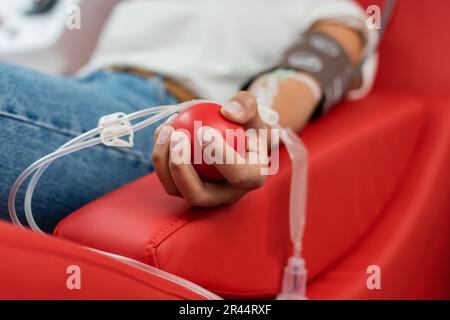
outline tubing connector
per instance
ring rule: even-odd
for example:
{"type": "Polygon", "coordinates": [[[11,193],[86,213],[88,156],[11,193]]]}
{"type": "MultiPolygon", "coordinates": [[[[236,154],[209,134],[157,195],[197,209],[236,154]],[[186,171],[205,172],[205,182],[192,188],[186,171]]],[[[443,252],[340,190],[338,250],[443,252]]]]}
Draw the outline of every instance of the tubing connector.
{"type": "Polygon", "coordinates": [[[133,147],[134,143],[134,131],[130,122],[128,119],[126,114],[122,112],[117,112],[119,113],[115,113],[101,117],[99,120],[97,128],[98,131],[103,144],[107,146],[118,147],[133,147]],[[128,141],[119,138],[126,135],[129,135],[128,141]]]}
{"type": "Polygon", "coordinates": [[[305,294],[306,290],[307,276],[307,271],[305,267],[305,262],[303,258],[293,256],[288,259],[288,262],[284,269],[283,279],[281,292],[277,296],[276,300],[306,300],[307,298],[305,294]]]}

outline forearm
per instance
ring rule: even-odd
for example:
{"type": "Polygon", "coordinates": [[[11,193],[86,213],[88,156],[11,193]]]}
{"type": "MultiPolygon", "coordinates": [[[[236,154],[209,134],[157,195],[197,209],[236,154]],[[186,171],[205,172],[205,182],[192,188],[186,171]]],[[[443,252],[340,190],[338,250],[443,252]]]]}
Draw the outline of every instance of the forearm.
{"type": "MultiPolygon", "coordinates": [[[[280,124],[284,127],[289,127],[298,132],[302,129],[310,118],[318,104],[317,91],[321,94],[322,89],[316,81],[311,76],[305,75],[310,78],[309,85],[302,81],[291,78],[279,79],[277,91],[273,98],[272,106],[278,111],[280,118],[280,124]],[[317,88],[312,90],[311,81],[317,88]]],[[[317,22],[312,28],[312,30],[322,31],[333,37],[342,47],[354,65],[357,65],[361,60],[363,48],[363,39],[359,33],[341,24],[326,22],[317,22]]],[[[357,81],[352,86],[358,86],[357,81]]],[[[250,89],[252,92],[253,85],[250,89]]]]}
{"type": "Polygon", "coordinates": [[[274,97],[273,108],[279,113],[280,119],[280,125],[283,127],[287,127],[297,132],[301,131],[313,113],[319,101],[309,86],[304,83],[303,82],[291,79],[288,79],[279,81],[278,86],[278,94],[274,97]]]}

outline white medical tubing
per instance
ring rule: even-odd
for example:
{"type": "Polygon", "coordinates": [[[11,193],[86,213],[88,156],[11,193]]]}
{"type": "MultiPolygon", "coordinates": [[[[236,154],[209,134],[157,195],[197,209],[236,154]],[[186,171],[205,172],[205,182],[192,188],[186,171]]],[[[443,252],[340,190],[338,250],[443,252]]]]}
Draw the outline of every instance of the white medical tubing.
{"type": "MultiPolygon", "coordinates": [[[[136,131],[140,130],[149,125],[154,123],[167,116],[183,109],[183,106],[161,106],[152,108],[144,109],[129,115],[127,119],[132,120],[151,114],[158,113],[158,114],[143,121],[133,126],[133,130],[136,131]]],[[[66,154],[62,154],[53,160],[48,160],[46,164],[41,166],[35,173],[30,181],[26,191],[24,204],[26,220],[31,228],[36,231],[43,232],[36,223],[33,216],[31,207],[32,197],[35,187],[43,173],[53,161],[66,154]]],[[[78,145],[85,140],[93,137],[99,132],[95,129],[88,132],[73,139],[57,150],[59,151],[63,150],[72,145],[78,145]]],[[[100,138],[95,139],[96,145],[102,142],[97,140],[100,138]]],[[[13,204],[15,201],[15,194],[12,202],[13,204]]],[[[15,206],[11,209],[15,212],[15,206]]],[[[26,176],[19,185],[25,180],[26,176]]],[[[72,151],[68,153],[74,152],[72,151]]]]}
{"type": "Polygon", "coordinates": [[[305,226],[306,216],[307,183],[308,167],[308,153],[306,148],[297,134],[290,129],[280,129],[280,136],[287,149],[292,164],[292,168],[290,192],[290,235],[294,250],[293,255],[300,258],[302,247],[302,240],[305,226]]]}
{"type": "Polygon", "coordinates": [[[307,179],[308,171],[308,153],[306,148],[297,134],[290,129],[283,129],[278,127],[281,139],[285,145],[292,163],[290,194],[289,218],[290,222],[290,235],[293,246],[293,254],[288,260],[283,273],[281,292],[277,296],[277,300],[302,300],[306,299],[307,272],[304,260],[301,255],[302,247],[302,242],[306,220],[307,179]]]}
{"type": "MultiPolygon", "coordinates": [[[[27,222],[34,231],[43,232],[36,223],[33,216],[31,206],[32,196],[36,185],[44,172],[52,162],[61,157],[70,153],[92,146],[102,143],[100,138],[93,138],[100,133],[97,129],[93,129],[71,140],[58,149],[54,152],[40,159],[27,168],[17,179],[10,191],[8,205],[11,218],[16,225],[24,227],[18,218],[15,208],[15,201],[19,188],[29,175],[36,171],[31,179],[26,191],[25,200],[25,210],[27,222]]],[[[171,274],[129,258],[96,249],[85,247],[88,249],[103,254],[139,268],[156,276],[177,284],[190,290],[208,299],[217,300],[222,299],[213,293],[191,282],[171,274]]],[[[164,118],[184,109],[191,104],[185,104],[174,106],[164,106],[145,109],[128,115],[128,120],[132,120],[152,114],[157,114],[139,123],[132,126],[133,131],[137,131],[164,118]]]]}
{"type": "Polygon", "coordinates": [[[60,157],[73,152],[101,143],[100,138],[95,138],[90,140],[78,143],[78,144],[67,147],[63,149],[59,149],[56,151],[40,159],[27,168],[17,179],[13,185],[10,192],[8,200],[8,205],[10,217],[15,224],[23,227],[20,221],[17,216],[15,208],[15,201],[17,193],[21,185],[30,174],[34,171],[47,164],[50,163],[60,157]]]}
{"type": "MultiPolygon", "coordinates": [[[[9,211],[12,221],[19,226],[23,226],[18,218],[15,207],[15,201],[17,193],[21,185],[32,172],[37,170],[30,182],[26,192],[24,205],[26,218],[29,225],[34,231],[43,232],[36,223],[32,214],[31,205],[32,195],[36,185],[45,170],[52,162],[60,157],[85,148],[99,144],[102,142],[100,138],[91,138],[99,133],[97,129],[93,129],[71,140],[54,152],[40,159],[27,168],[17,179],[13,185],[10,192],[8,202],[9,211]]],[[[189,106],[191,104],[183,103],[185,104],[154,107],[141,110],[128,115],[128,120],[134,120],[144,116],[157,113],[157,114],[143,121],[132,126],[133,131],[137,131],[164,118],[189,106]]]]}
{"type": "Polygon", "coordinates": [[[213,300],[222,300],[222,298],[215,294],[187,280],[170,273],[166,272],[162,270],[143,263],[139,261],[115,254],[107,252],[92,248],[87,248],[87,249],[106,255],[115,259],[136,267],[147,272],[164,279],[177,284],[190,290],[208,299],[213,300]]]}
{"type": "MultiPolygon", "coordinates": [[[[33,216],[32,211],[31,205],[32,201],[32,197],[35,187],[45,170],[49,167],[52,162],[49,162],[38,169],[32,177],[26,191],[24,203],[24,207],[26,216],[26,220],[27,220],[31,228],[36,231],[43,232],[36,223],[33,216]]],[[[75,138],[68,142],[58,149],[59,150],[82,141],[89,139],[93,137],[97,134],[97,130],[93,129],[75,138]]],[[[13,201],[15,203],[15,196],[13,201]]],[[[15,211],[15,205],[13,210],[15,211]]]]}

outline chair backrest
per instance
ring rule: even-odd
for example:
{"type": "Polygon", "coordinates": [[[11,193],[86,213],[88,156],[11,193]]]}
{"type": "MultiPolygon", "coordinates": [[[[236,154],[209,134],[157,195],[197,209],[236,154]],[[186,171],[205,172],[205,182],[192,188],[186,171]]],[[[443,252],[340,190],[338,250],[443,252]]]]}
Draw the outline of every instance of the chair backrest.
{"type": "MultiPolygon", "coordinates": [[[[380,67],[375,88],[390,89],[427,93],[432,92],[450,92],[450,33],[450,18],[450,1],[446,0],[418,1],[397,0],[397,6],[384,40],[380,48],[380,67]]],[[[383,0],[357,0],[366,8],[372,4],[382,4],[383,0]]]]}

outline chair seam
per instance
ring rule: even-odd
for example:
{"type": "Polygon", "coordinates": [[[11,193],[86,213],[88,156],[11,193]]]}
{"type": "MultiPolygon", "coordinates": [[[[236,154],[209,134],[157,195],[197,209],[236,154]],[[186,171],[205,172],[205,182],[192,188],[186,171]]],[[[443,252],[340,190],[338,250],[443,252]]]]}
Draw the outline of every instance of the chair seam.
{"type": "Polygon", "coordinates": [[[145,246],[146,254],[146,258],[147,262],[151,265],[152,259],[155,267],[160,268],[159,262],[157,258],[157,250],[160,244],[171,235],[179,229],[191,221],[191,219],[185,218],[177,218],[161,229],[150,239],[149,243],[145,246]],[[150,247],[151,249],[151,254],[150,251],[150,247]]]}

